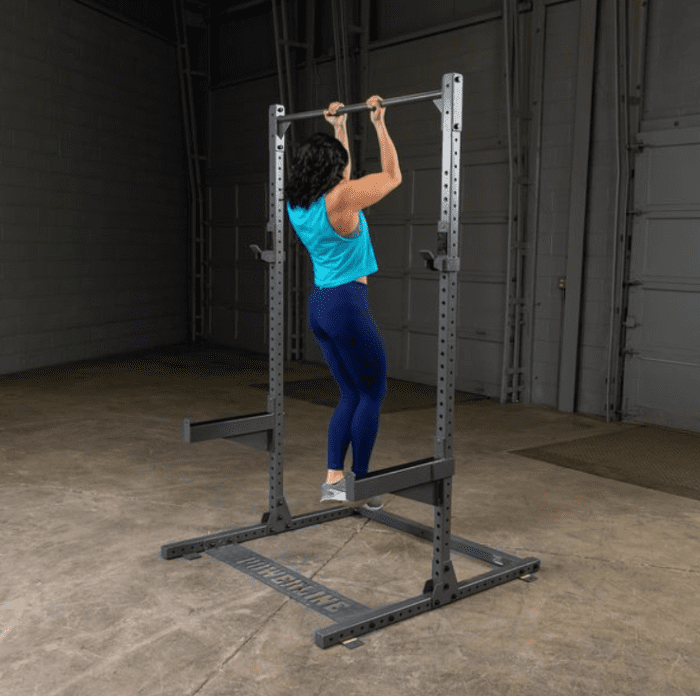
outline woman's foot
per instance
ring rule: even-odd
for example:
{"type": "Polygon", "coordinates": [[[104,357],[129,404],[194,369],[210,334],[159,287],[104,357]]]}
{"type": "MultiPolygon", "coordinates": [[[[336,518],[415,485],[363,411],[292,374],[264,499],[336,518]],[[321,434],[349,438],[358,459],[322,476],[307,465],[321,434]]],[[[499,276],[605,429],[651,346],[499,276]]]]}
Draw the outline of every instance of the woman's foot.
{"type": "Polygon", "coordinates": [[[334,500],[337,501],[341,501],[345,502],[347,500],[346,495],[346,483],[344,479],[342,479],[336,483],[324,483],[321,487],[321,502],[334,500]]]}

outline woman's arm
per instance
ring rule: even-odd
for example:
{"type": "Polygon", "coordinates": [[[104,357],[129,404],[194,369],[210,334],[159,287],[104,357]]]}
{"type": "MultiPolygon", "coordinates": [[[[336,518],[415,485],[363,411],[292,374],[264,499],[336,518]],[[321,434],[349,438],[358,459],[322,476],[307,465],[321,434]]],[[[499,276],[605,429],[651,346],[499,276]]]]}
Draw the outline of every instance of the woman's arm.
{"type": "Polygon", "coordinates": [[[335,136],[344,146],[348,152],[348,163],[344,173],[344,180],[350,180],[351,176],[351,155],[345,123],[342,124],[335,127],[335,136]]]}
{"type": "Polygon", "coordinates": [[[344,173],[344,180],[350,180],[351,174],[351,155],[346,128],[347,114],[336,116],[335,112],[344,106],[341,102],[334,102],[330,104],[328,109],[324,111],[324,116],[327,122],[334,126],[336,138],[343,144],[348,154],[348,163],[344,173]]]}

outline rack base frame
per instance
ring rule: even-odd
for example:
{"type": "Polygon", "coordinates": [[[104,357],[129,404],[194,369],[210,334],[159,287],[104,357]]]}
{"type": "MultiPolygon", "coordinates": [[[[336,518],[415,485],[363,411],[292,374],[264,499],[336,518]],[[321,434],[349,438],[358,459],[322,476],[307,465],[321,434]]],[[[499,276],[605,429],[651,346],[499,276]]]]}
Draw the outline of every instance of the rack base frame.
{"type": "MultiPolygon", "coordinates": [[[[162,559],[169,560],[183,557],[192,561],[200,558],[204,552],[293,599],[304,606],[333,619],[334,623],[314,631],[314,642],[320,648],[325,649],[341,643],[348,648],[357,648],[363,644],[359,637],[396,623],[517,579],[529,582],[536,580],[535,574],[540,569],[540,561],[535,558],[519,558],[498,550],[452,535],[450,541],[451,550],[491,565],[490,571],[458,583],[447,598],[433,599],[432,579],[427,581],[422,594],[399,602],[374,608],[368,607],[302,575],[296,571],[274,560],[247,549],[244,542],[279,534],[269,528],[269,513],[265,513],[260,524],[226,530],[202,537],[164,545],[161,549],[162,559]]],[[[361,507],[336,507],[291,517],[285,525],[284,531],[291,531],[352,516],[358,516],[433,542],[433,528],[384,511],[375,512],[361,507]]]]}

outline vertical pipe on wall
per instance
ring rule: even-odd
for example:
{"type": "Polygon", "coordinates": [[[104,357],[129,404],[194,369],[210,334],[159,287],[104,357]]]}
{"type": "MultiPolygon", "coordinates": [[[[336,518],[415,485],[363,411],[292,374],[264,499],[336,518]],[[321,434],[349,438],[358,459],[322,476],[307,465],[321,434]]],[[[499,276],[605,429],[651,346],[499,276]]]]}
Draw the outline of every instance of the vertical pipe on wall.
{"type": "Polygon", "coordinates": [[[646,0],[626,0],[626,8],[631,3],[631,11],[627,12],[628,24],[636,33],[634,40],[630,45],[630,61],[634,71],[630,73],[630,91],[634,93],[629,102],[630,121],[628,125],[630,129],[630,137],[636,141],[637,137],[640,132],[643,115],[645,78],[649,8],[650,3],[646,0]]]}
{"type": "Polygon", "coordinates": [[[347,86],[345,82],[345,71],[341,71],[341,52],[342,54],[340,31],[340,23],[338,9],[336,4],[338,0],[331,0],[332,19],[334,42],[335,64],[337,84],[337,92],[339,100],[347,105],[350,103],[347,91],[347,86]]]}
{"type": "MultiPolygon", "coordinates": [[[[307,51],[307,100],[306,105],[309,109],[318,103],[318,83],[317,66],[315,57],[316,49],[316,20],[317,4],[316,0],[307,0],[307,41],[310,45],[307,51]]],[[[301,281],[304,292],[303,312],[306,312],[307,306],[306,302],[311,291],[312,279],[312,273],[308,273],[308,255],[300,250],[303,272],[301,281]]],[[[314,345],[314,338],[306,314],[304,314],[303,331],[303,359],[310,360],[310,353],[314,345]]]]}
{"type": "Polygon", "coordinates": [[[513,41],[513,106],[517,126],[515,141],[517,164],[515,171],[514,193],[515,199],[515,236],[516,240],[515,259],[515,282],[513,321],[514,340],[513,349],[513,387],[512,400],[515,404],[521,401],[523,388],[522,329],[524,318],[523,276],[526,251],[524,235],[524,171],[525,157],[523,145],[523,88],[521,70],[521,51],[520,30],[521,18],[517,0],[512,0],[511,18],[513,41]]]}
{"type": "Polygon", "coordinates": [[[187,35],[186,11],[184,0],[180,0],[178,17],[180,24],[180,33],[183,71],[184,93],[186,101],[185,109],[187,113],[188,125],[190,136],[188,143],[189,150],[188,157],[191,163],[192,181],[192,234],[194,239],[196,264],[195,279],[196,305],[195,320],[200,319],[195,325],[193,340],[201,338],[204,332],[205,320],[206,291],[205,284],[205,244],[204,219],[204,197],[200,162],[199,133],[197,126],[197,122],[192,81],[192,68],[189,50],[189,39],[187,35]]]}
{"type": "Polygon", "coordinates": [[[614,92],[616,123],[616,171],[617,175],[615,197],[615,215],[613,245],[612,276],[612,297],[609,330],[609,341],[606,386],[607,393],[606,404],[606,422],[611,422],[615,399],[614,394],[618,379],[613,380],[612,375],[614,368],[618,363],[614,355],[616,341],[614,337],[618,334],[621,321],[620,310],[620,300],[623,288],[619,286],[618,260],[620,253],[618,239],[620,227],[620,209],[623,171],[627,169],[622,163],[621,141],[623,137],[622,132],[620,101],[622,97],[620,73],[624,62],[620,54],[620,0],[613,0],[613,27],[615,88],[614,92]]]}
{"type": "Polygon", "coordinates": [[[311,109],[315,104],[314,81],[315,28],[316,0],[306,0],[306,41],[307,45],[305,70],[306,72],[306,99],[305,108],[311,109]]]}
{"type": "Polygon", "coordinates": [[[530,184],[527,212],[528,218],[527,226],[529,241],[529,264],[528,317],[527,328],[528,364],[525,403],[532,403],[533,382],[536,292],[537,265],[539,233],[540,185],[541,175],[542,129],[544,82],[544,64],[546,25],[546,8],[544,0],[535,0],[533,10],[533,19],[531,28],[530,107],[528,111],[531,115],[528,134],[529,150],[529,169],[528,176],[530,184]]]}
{"type": "Polygon", "coordinates": [[[197,306],[196,297],[197,290],[196,273],[196,177],[193,169],[194,165],[191,154],[192,150],[190,121],[187,106],[185,65],[182,52],[186,43],[187,37],[183,35],[181,0],[173,0],[174,19],[176,32],[176,46],[179,74],[179,80],[183,121],[185,133],[185,143],[187,150],[186,154],[187,158],[190,188],[190,226],[189,230],[190,268],[190,342],[195,342],[197,333],[196,326],[196,310],[197,306]]]}
{"type": "MultiPolygon", "coordinates": [[[[369,65],[370,15],[371,11],[370,0],[359,0],[359,19],[362,30],[359,43],[358,86],[360,91],[359,100],[366,100],[369,96],[369,65]]],[[[358,134],[358,143],[355,167],[358,179],[366,174],[367,144],[369,123],[368,119],[358,119],[356,126],[358,134]]]]}
{"type": "Polygon", "coordinates": [[[629,0],[619,0],[615,6],[617,62],[616,97],[617,102],[619,154],[619,183],[620,193],[617,197],[614,255],[612,267],[613,287],[613,299],[610,318],[610,331],[607,378],[606,422],[618,420],[622,410],[624,365],[622,350],[626,333],[624,322],[627,304],[627,253],[630,231],[629,203],[632,174],[631,152],[635,149],[630,144],[636,140],[641,126],[648,12],[646,0],[631,0],[633,11],[628,13],[629,0]],[[637,34],[631,43],[628,38],[630,15],[634,17],[634,24],[637,34]]]}
{"type": "MultiPolygon", "coordinates": [[[[283,33],[285,61],[285,68],[287,87],[287,98],[289,103],[286,105],[291,113],[295,113],[295,106],[293,97],[294,93],[292,83],[292,70],[294,66],[292,64],[289,51],[289,34],[287,20],[287,15],[286,0],[281,0],[281,16],[283,33]]],[[[294,132],[294,126],[292,123],[292,132],[294,132]]]]}
{"type": "Polygon", "coordinates": [[[272,0],[272,12],[274,36],[276,57],[278,84],[280,99],[280,103],[282,104],[292,112],[292,110],[286,102],[285,95],[283,57],[281,52],[280,31],[277,3],[277,0],[272,0]]]}
{"type": "Polygon", "coordinates": [[[341,44],[343,60],[342,64],[346,89],[346,99],[350,102],[354,102],[353,85],[350,74],[349,65],[350,57],[348,47],[348,25],[346,0],[338,0],[339,4],[339,23],[341,40],[341,44]]]}
{"type": "MultiPolygon", "coordinates": [[[[207,328],[205,338],[210,341],[213,331],[213,303],[212,299],[213,293],[213,234],[211,221],[213,208],[212,201],[212,187],[207,185],[207,197],[208,201],[207,212],[207,217],[208,221],[207,228],[207,268],[209,269],[207,275],[208,290],[207,309],[207,328]]],[[[209,157],[209,164],[211,161],[211,148],[208,149],[209,157]]]]}
{"type": "Polygon", "coordinates": [[[206,58],[207,62],[206,69],[207,78],[206,107],[206,171],[205,180],[207,184],[205,191],[205,218],[206,222],[207,276],[206,308],[207,314],[205,337],[208,341],[211,337],[213,329],[213,263],[212,198],[212,188],[209,184],[211,173],[212,161],[211,156],[212,152],[211,143],[212,121],[212,93],[211,89],[212,79],[212,16],[211,6],[207,10],[207,28],[206,32],[207,52],[206,58]]]}
{"type": "Polygon", "coordinates": [[[513,154],[511,108],[511,82],[510,21],[509,0],[503,0],[503,21],[506,107],[506,115],[508,146],[509,178],[508,223],[508,243],[506,277],[504,342],[503,353],[500,403],[507,401],[509,388],[513,389],[512,369],[513,369],[511,336],[512,320],[512,295],[511,290],[513,231],[513,204],[514,182],[513,154]]]}
{"type": "Polygon", "coordinates": [[[581,0],[577,73],[576,114],[574,130],[574,145],[571,170],[571,176],[567,255],[567,279],[562,332],[562,352],[559,370],[558,410],[571,413],[575,410],[576,392],[578,373],[582,291],[585,249],[591,131],[598,0],[581,0]]]}
{"type": "MultiPolygon", "coordinates": [[[[306,301],[309,291],[307,287],[306,272],[307,259],[300,242],[297,237],[295,241],[296,247],[297,271],[295,288],[298,294],[297,309],[297,350],[290,358],[294,360],[308,359],[307,346],[310,339],[310,331],[306,315],[306,301]]],[[[310,109],[316,104],[315,81],[315,38],[316,16],[316,0],[306,0],[305,6],[306,10],[306,41],[307,45],[306,56],[306,94],[305,109],[310,109]]]]}

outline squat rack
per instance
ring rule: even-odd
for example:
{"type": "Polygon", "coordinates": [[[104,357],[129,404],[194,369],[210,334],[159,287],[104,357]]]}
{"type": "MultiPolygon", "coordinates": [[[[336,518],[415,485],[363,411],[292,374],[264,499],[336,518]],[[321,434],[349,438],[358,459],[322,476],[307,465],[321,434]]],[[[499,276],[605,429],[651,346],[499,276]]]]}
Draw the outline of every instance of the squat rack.
{"type": "MultiPolygon", "coordinates": [[[[455,72],[443,75],[441,90],[385,99],[386,106],[433,101],[442,115],[442,189],[441,214],[437,235],[437,257],[427,250],[420,251],[427,267],[440,273],[438,354],[437,417],[433,456],[369,473],[358,480],[350,470],[346,476],[347,500],[354,503],[387,492],[434,506],[434,528],[382,511],[373,512],[359,507],[336,507],[292,517],[283,494],[283,427],[284,415],[283,370],[284,301],[283,290],[284,169],[285,133],[291,121],[323,116],[323,110],[286,115],[284,106],[276,104],[269,108],[270,188],[268,232],[273,234],[273,250],[262,251],[255,245],[250,245],[257,258],[269,264],[270,310],[270,380],[266,412],[194,423],[184,420],[184,442],[191,443],[220,438],[269,452],[269,505],[260,523],[161,546],[161,555],[166,561],[181,557],[194,561],[205,552],[335,621],[314,633],[315,644],[324,649],[341,642],[349,648],[360,646],[359,636],[515,579],[532,581],[541,564],[537,558],[519,558],[451,534],[456,327],[459,256],[459,191],[463,85],[463,76],[455,72]],[[241,546],[244,542],[356,515],[433,542],[432,573],[419,596],[376,608],[367,607],[301,575],[294,570],[241,546]],[[451,549],[493,566],[490,571],[458,583],[450,556],[451,549]]],[[[355,104],[338,109],[339,114],[368,110],[367,104],[355,104]]]]}

